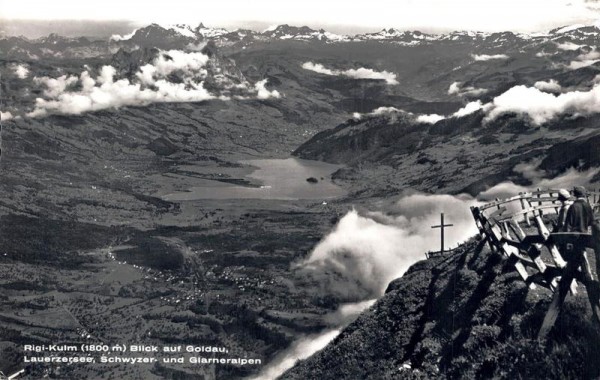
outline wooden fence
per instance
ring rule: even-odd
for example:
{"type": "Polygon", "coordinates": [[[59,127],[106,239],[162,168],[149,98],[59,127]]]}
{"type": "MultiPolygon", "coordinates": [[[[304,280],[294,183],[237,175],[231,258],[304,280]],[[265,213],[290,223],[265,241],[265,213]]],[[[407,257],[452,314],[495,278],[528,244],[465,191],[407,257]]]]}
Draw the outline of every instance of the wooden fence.
{"type": "MultiPolygon", "coordinates": [[[[481,236],[487,241],[491,250],[507,257],[514,266],[521,278],[531,287],[542,286],[554,292],[553,299],[539,334],[540,339],[544,339],[554,323],[566,295],[569,290],[574,294],[577,290],[577,280],[586,286],[594,314],[600,322],[600,306],[598,301],[599,291],[590,269],[585,252],[586,248],[595,249],[594,237],[589,233],[551,232],[549,214],[558,214],[561,205],[557,189],[537,189],[537,191],[522,193],[506,199],[498,199],[478,207],[470,207],[481,236]]],[[[600,191],[590,191],[587,198],[597,213],[600,206],[600,191]]]]}

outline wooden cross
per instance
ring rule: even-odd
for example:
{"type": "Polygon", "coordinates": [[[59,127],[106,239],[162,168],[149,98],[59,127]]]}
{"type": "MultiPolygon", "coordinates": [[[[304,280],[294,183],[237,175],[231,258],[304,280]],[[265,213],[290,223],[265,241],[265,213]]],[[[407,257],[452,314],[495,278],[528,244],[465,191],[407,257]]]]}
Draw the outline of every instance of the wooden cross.
{"type": "Polygon", "coordinates": [[[441,221],[440,225],[431,226],[431,228],[440,228],[441,230],[441,246],[440,253],[443,253],[444,251],[444,228],[447,227],[453,226],[453,224],[444,224],[444,213],[441,213],[441,221]]]}

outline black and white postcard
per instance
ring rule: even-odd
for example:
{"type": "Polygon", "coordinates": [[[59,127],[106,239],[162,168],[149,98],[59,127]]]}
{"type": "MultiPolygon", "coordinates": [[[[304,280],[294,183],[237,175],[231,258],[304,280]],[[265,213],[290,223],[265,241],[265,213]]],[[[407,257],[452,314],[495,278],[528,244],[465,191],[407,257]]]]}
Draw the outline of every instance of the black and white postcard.
{"type": "Polygon", "coordinates": [[[245,380],[306,379],[594,379],[600,377],[600,213],[600,2],[596,0],[499,0],[245,1],[136,1],[0,0],[0,379],[245,380]]]}

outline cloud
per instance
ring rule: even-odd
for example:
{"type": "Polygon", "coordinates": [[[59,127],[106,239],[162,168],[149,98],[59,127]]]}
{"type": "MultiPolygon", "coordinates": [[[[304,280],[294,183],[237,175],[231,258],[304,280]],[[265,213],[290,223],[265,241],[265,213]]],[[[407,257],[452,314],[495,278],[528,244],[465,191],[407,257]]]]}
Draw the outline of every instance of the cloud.
{"type": "Polygon", "coordinates": [[[362,67],[357,69],[340,70],[330,69],[318,63],[309,62],[302,63],[302,68],[322,74],[333,76],[344,76],[355,79],[368,79],[385,80],[387,84],[394,85],[399,83],[396,78],[396,74],[386,71],[379,72],[372,69],[362,67]]]}
{"type": "Polygon", "coordinates": [[[459,82],[454,82],[449,86],[448,93],[448,94],[452,95],[455,94],[459,94],[461,89],[461,83],[459,82]]]}
{"type": "Polygon", "coordinates": [[[561,189],[559,188],[571,189],[577,185],[588,187],[592,187],[594,179],[600,172],[600,168],[595,168],[581,172],[574,168],[569,169],[562,174],[554,178],[542,178],[548,174],[538,169],[536,164],[525,163],[515,166],[514,171],[522,173],[523,177],[532,181],[532,185],[526,186],[518,185],[511,181],[507,181],[500,183],[489,189],[479,194],[477,198],[482,201],[490,201],[498,198],[502,199],[516,195],[521,192],[533,191],[538,188],[545,189],[561,189]]]}
{"type": "Polygon", "coordinates": [[[416,119],[417,122],[421,123],[434,124],[441,120],[445,119],[445,116],[440,115],[436,114],[422,114],[424,115],[419,115],[416,119]]]}
{"type": "Polygon", "coordinates": [[[335,71],[330,69],[325,68],[322,64],[310,62],[305,62],[302,66],[302,68],[308,70],[327,75],[341,75],[341,72],[336,70],[335,71]]]}
{"type": "Polygon", "coordinates": [[[592,60],[585,60],[581,61],[579,60],[571,61],[569,65],[567,67],[572,70],[576,70],[581,68],[586,67],[593,65],[598,62],[600,62],[600,60],[596,59],[592,60]]]}
{"type": "Polygon", "coordinates": [[[481,54],[482,55],[475,54],[471,54],[472,58],[476,61],[500,60],[504,60],[509,58],[509,56],[505,54],[497,54],[493,55],[481,54]]]}
{"type": "Polygon", "coordinates": [[[357,301],[369,299],[382,295],[389,282],[403,274],[408,267],[418,260],[423,258],[426,251],[439,249],[439,240],[431,226],[439,223],[440,212],[446,212],[447,220],[456,226],[446,231],[446,244],[449,246],[465,240],[477,231],[468,207],[476,202],[470,197],[456,197],[448,195],[436,195],[414,194],[402,198],[396,202],[385,207],[385,211],[367,211],[359,213],[356,209],[348,212],[339,222],[333,231],[316,246],[307,259],[295,266],[302,273],[315,278],[323,285],[325,291],[351,301],[357,301]]]}
{"type": "Polygon", "coordinates": [[[514,113],[528,116],[534,124],[539,125],[551,120],[560,115],[567,113],[586,115],[597,113],[600,109],[600,84],[596,83],[590,91],[576,91],[568,92],[557,95],[548,93],[541,91],[537,88],[520,85],[513,87],[495,98],[487,107],[488,113],[486,121],[492,120],[505,113],[514,113]]]}
{"type": "Polygon", "coordinates": [[[324,317],[324,321],[337,327],[328,329],[320,333],[304,336],[297,340],[288,348],[279,354],[266,366],[262,370],[257,376],[249,378],[252,380],[270,380],[275,379],[282,375],[285,371],[293,367],[297,361],[306,359],[322,349],[340,334],[341,329],[356,319],[359,314],[374,304],[376,300],[375,299],[354,303],[342,304],[336,311],[329,314],[324,317]]]}
{"type": "Polygon", "coordinates": [[[449,86],[448,93],[450,95],[457,95],[462,97],[465,96],[476,96],[481,95],[487,92],[487,89],[478,88],[472,87],[474,86],[462,87],[462,82],[454,82],[449,86]]]}
{"type": "Polygon", "coordinates": [[[206,65],[209,59],[207,55],[197,52],[188,53],[177,50],[172,50],[161,53],[151,64],[147,64],[141,67],[139,72],[136,75],[141,82],[145,84],[154,84],[157,78],[163,78],[176,71],[182,71],[187,75],[196,78],[205,78],[207,74],[206,65]]]}
{"type": "MultiPolygon", "coordinates": [[[[34,83],[45,86],[44,98],[37,98],[34,110],[28,113],[28,117],[40,117],[51,113],[80,114],[85,112],[125,106],[137,106],[160,102],[195,102],[213,99],[228,100],[229,96],[212,94],[204,88],[204,82],[208,76],[207,65],[210,57],[198,52],[186,52],[175,50],[162,52],[152,63],[142,66],[132,80],[126,78],[118,79],[116,69],[111,66],[103,66],[95,77],[91,73],[89,68],[78,76],[66,75],[56,78],[43,77],[34,79],[34,83]],[[170,82],[170,74],[178,74],[178,83],[170,82]]],[[[215,82],[220,85],[224,94],[231,90],[244,92],[260,99],[281,97],[279,91],[266,89],[266,80],[259,81],[253,86],[245,81],[236,85],[220,72],[214,75],[215,82]]],[[[243,99],[243,95],[235,97],[243,99]]]]}
{"type": "Polygon", "coordinates": [[[277,90],[269,91],[267,88],[266,90],[267,78],[256,83],[254,87],[257,93],[257,98],[260,99],[267,99],[272,97],[275,98],[280,98],[280,94],[277,90]]]}
{"type": "Polygon", "coordinates": [[[371,112],[370,114],[373,115],[379,115],[392,113],[401,112],[405,112],[401,110],[394,107],[378,107],[378,108],[371,112]]]}
{"type": "Polygon", "coordinates": [[[579,45],[572,42],[564,42],[562,43],[556,43],[557,48],[561,50],[570,51],[578,50],[579,49],[585,46],[586,45],[579,45]]]}
{"type": "Polygon", "coordinates": [[[353,78],[358,79],[380,79],[385,80],[388,85],[394,85],[399,83],[396,79],[396,74],[391,73],[386,71],[378,72],[371,69],[367,69],[362,67],[358,69],[351,69],[343,71],[343,75],[353,78]]]}
{"type": "Polygon", "coordinates": [[[44,95],[51,98],[55,98],[64,93],[67,88],[75,84],[78,80],[78,76],[70,76],[64,75],[58,78],[40,77],[34,77],[33,79],[34,83],[43,85],[47,88],[44,91],[44,95]]]}
{"type": "Polygon", "coordinates": [[[0,111],[0,121],[7,121],[13,119],[14,117],[11,112],[7,111],[7,112],[0,111]]]}
{"type": "Polygon", "coordinates": [[[285,371],[294,366],[298,360],[304,360],[323,348],[340,334],[340,329],[332,329],[318,334],[314,334],[306,336],[297,340],[287,349],[278,355],[266,366],[262,370],[259,375],[250,378],[250,380],[272,380],[277,378],[282,375],[285,371]]]}
{"type": "Polygon", "coordinates": [[[553,79],[548,80],[550,81],[538,81],[534,83],[534,87],[539,90],[541,91],[552,92],[559,92],[562,90],[562,86],[555,80],[553,79]]]}
{"type": "Polygon", "coordinates": [[[484,108],[481,101],[477,99],[477,101],[470,102],[460,109],[453,114],[451,115],[454,117],[462,117],[473,113],[483,108],[484,108]]]}
{"type": "Polygon", "coordinates": [[[26,116],[33,117],[45,116],[49,113],[75,114],[115,107],[139,105],[145,105],[156,102],[183,102],[200,101],[215,98],[202,87],[202,82],[196,83],[190,80],[185,83],[171,83],[164,79],[155,80],[153,84],[154,88],[142,88],[140,83],[132,83],[127,79],[113,80],[116,70],[111,66],[103,66],[98,76],[94,80],[86,70],[78,77],[62,77],[58,80],[48,79],[43,81],[52,84],[50,91],[52,95],[50,100],[40,98],[36,99],[35,109],[26,116]],[[82,87],[80,91],[65,91],[65,85],[71,82],[80,82],[82,87]]]}
{"type": "Polygon", "coordinates": [[[571,61],[567,68],[574,70],[585,67],[590,66],[600,61],[600,54],[597,50],[593,49],[587,53],[579,55],[575,60],[571,61]]]}
{"type": "Polygon", "coordinates": [[[359,120],[363,118],[364,115],[368,117],[385,115],[390,117],[390,120],[396,120],[396,115],[401,114],[412,116],[413,114],[409,112],[393,107],[389,107],[383,106],[378,108],[368,113],[362,114],[358,112],[354,112],[351,117],[356,120],[359,120]]]}
{"type": "Polygon", "coordinates": [[[449,117],[462,117],[473,113],[481,109],[485,110],[489,109],[489,105],[483,105],[481,101],[477,100],[466,104],[465,106],[452,114],[447,116],[436,114],[423,114],[415,115],[414,113],[406,111],[393,107],[379,107],[371,112],[366,114],[363,114],[356,112],[351,115],[354,120],[361,120],[365,116],[372,116],[389,115],[391,122],[395,121],[398,114],[402,114],[410,117],[417,123],[434,124],[449,117]]]}
{"type": "Polygon", "coordinates": [[[111,36],[109,40],[112,41],[122,41],[131,39],[135,34],[137,31],[137,29],[134,29],[131,33],[123,35],[121,35],[115,34],[111,36]]]}
{"type": "Polygon", "coordinates": [[[23,79],[27,78],[29,74],[29,70],[27,66],[23,64],[16,64],[12,66],[13,71],[18,78],[23,79]]]}

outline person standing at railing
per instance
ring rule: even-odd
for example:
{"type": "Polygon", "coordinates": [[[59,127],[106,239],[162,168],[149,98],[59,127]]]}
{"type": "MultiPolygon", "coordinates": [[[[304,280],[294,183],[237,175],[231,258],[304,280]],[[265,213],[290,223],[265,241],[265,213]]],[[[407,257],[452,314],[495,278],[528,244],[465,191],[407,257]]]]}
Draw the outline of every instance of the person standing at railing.
{"type": "MultiPolygon", "coordinates": [[[[582,186],[577,186],[573,188],[573,193],[576,199],[567,211],[567,216],[565,222],[565,232],[575,232],[588,234],[591,227],[595,225],[594,217],[594,213],[592,208],[588,201],[586,189],[582,186]]],[[[600,320],[600,315],[598,315],[600,296],[600,285],[598,282],[599,257],[600,251],[598,247],[594,247],[594,252],[596,260],[596,279],[593,277],[585,248],[584,248],[580,258],[581,262],[581,270],[583,274],[589,281],[587,288],[591,304],[595,306],[592,309],[594,315],[599,322],[600,320]]],[[[592,227],[592,235],[596,233],[592,227]]]]}
{"type": "Polygon", "coordinates": [[[564,189],[560,189],[558,195],[558,200],[562,203],[559,211],[557,220],[554,226],[554,232],[564,232],[565,230],[566,219],[568,210],[572,203],[570,200],[571,199],[571,195],[568,190],[564,189]]]}
{"type": "Polygon", "coordinates": [[[568,209],[563,230],[566,232],[574,232],[589,233],[589,228],[594,221],[594,216],[592,208],[589,203],[586,196],[586,189],[582,186],[575,186],[573,192],[576,199],[568,209]]]}

